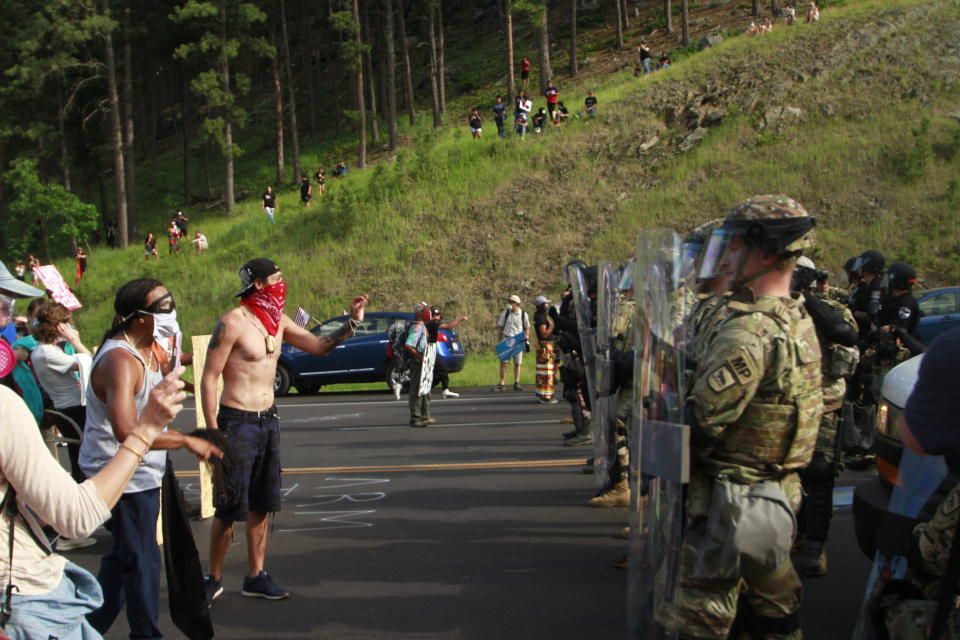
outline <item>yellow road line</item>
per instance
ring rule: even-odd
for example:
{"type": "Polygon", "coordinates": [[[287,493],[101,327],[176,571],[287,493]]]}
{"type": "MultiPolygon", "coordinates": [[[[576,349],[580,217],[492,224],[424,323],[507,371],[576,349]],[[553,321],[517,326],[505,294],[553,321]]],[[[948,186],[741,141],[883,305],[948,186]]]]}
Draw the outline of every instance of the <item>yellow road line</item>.
{"type": "MultiPolygon", "coordinates": [[[[581,466],[586,462],[582,459],[559,459],[555,460],[517,461],[435,464],[392,465],[349,466],[291,468],[284,469],[282,473],[293,475],[335,473],[370,473],[393,472],[431,471],[502,469],[515,469],[581,466]]],[[[199,477],[199,471],[178,471],[175,476],[185,478],[199,477]]]]}

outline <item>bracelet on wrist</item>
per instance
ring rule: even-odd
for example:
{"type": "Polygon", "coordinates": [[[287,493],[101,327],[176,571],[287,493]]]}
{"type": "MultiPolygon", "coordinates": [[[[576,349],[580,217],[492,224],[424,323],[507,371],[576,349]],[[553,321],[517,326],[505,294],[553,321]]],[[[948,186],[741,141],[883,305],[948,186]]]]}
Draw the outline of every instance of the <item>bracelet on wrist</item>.
{"type": "Polygon", "coordinates": [[[140,453],[133,447],[125,442],[122,443],[120,448],[131,452],[138,458],[138,462],[142,463],[144,459],[144,454],[140,453]]]}
{"type": "Polygon", "coordinates": [[[352,331],[356,331],[359,327],[361,323],[357,319],[356,321],[353,317],[349,318],[349,325],[352,331]]]}
{"type": "Polygon", "coordinates": [[[152,442],[148,440],[141,434],[134,430],[129,434],[135,437],[142,441],[146,446],[148,451],[152,446],[152,442]]]}

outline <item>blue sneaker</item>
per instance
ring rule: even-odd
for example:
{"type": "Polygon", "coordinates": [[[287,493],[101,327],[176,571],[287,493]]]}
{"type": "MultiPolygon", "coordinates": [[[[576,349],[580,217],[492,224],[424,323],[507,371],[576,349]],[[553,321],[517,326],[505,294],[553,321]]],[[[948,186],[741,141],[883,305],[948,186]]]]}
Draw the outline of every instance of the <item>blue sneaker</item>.
{"type": "Polygon", "coordinates": [[[203,577],[208,606],[212,606],[212,601],[223,593],[222,582],[215,579],[212,575],[209,574],[203,577]]]}
{"type": "Polygon", "coordinates": [[[265,598],[271,600],[279,600],[289,597],[289,592],[277,586],[273,581],[270,575],[266,571],[262,571],[255,577],[245,576],[241,595],[249,597],[256,597],[265,598]]]}

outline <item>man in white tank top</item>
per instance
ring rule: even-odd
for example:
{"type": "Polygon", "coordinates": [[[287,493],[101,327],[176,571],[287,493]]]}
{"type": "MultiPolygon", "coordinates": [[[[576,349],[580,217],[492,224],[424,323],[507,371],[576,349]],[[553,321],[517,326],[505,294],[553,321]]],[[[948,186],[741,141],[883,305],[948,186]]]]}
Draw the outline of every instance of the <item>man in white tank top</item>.
{"type": "MultiPolygon", "coordinates": [[[[165,373],[154,353],[155,336],[163,325],[175,325],[175,304],[169,291],[158,281],[144,278],[129,282],[118,291],[114,306],[117,317],[95,359],[86,397],[87,411],[79,462],[84,473],[90,478],[107,464],[137,425],[138,416],[147,404],[150,391],[162,380],[165,373]]],[[[166,462],[166,450],[186,448],[204,460],[222,453],[208,441],[173,431],[164,431],[154,441],[138,466],[106,524],[113,537],[114,547],[102,560],[98,578],[104,593],[104,604],[87,619],[102,635],[107,632],[125,604],[132,638],[162,638],[158,626],[160,574],[160,554],[155,535],[160,506],[160,489],[166,462]]]]}
{"type": "Polygon", "coordinates": [[[211,601],[223,592],[221,570],[231,537],[234,522],[246,521],[249,569],[241,591],[241,595],[276,600],[286,598],[290,593],[274,584],[264,567],[267,537],[267,514],[280,511],[280,462],[279,429],[273,391],[281,342],[286,342],[310,354],[324,356],[350,336],[363,319],[367,296],[353,297],[349,322],[328,337],[318,337],[296,324],[284,312],[286,288],[280,269],[271,259],[260,258],[248,261],[240,270],[242,287],[239,306],[223,314],[214,328],[201,381],[203,413],[208,428],[220,429],[230,442],[234,465],[226,480],[226,497],[217,499],[215,516],[211,530],[210,573],[206,578],[208,597],[211,601]],[[219,407],[216,401],[217,381],[222,374],[223,387],[219,407]]]}

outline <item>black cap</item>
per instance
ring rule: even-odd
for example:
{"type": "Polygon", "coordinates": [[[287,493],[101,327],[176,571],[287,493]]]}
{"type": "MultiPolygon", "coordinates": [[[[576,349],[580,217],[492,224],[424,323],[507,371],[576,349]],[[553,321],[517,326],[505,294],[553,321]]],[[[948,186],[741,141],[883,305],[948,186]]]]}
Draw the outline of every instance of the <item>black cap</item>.
{"type": "Polygon", "coordinates": [[[243,288],[236,296],[241,297],[250,292],[254,287],[254,280],[259,279],[263,280],[271,275],[280,271],[280,269],[272,260],[264,258],[257,258],[249,261],[240,268],[239,274],[243,288]]]}

